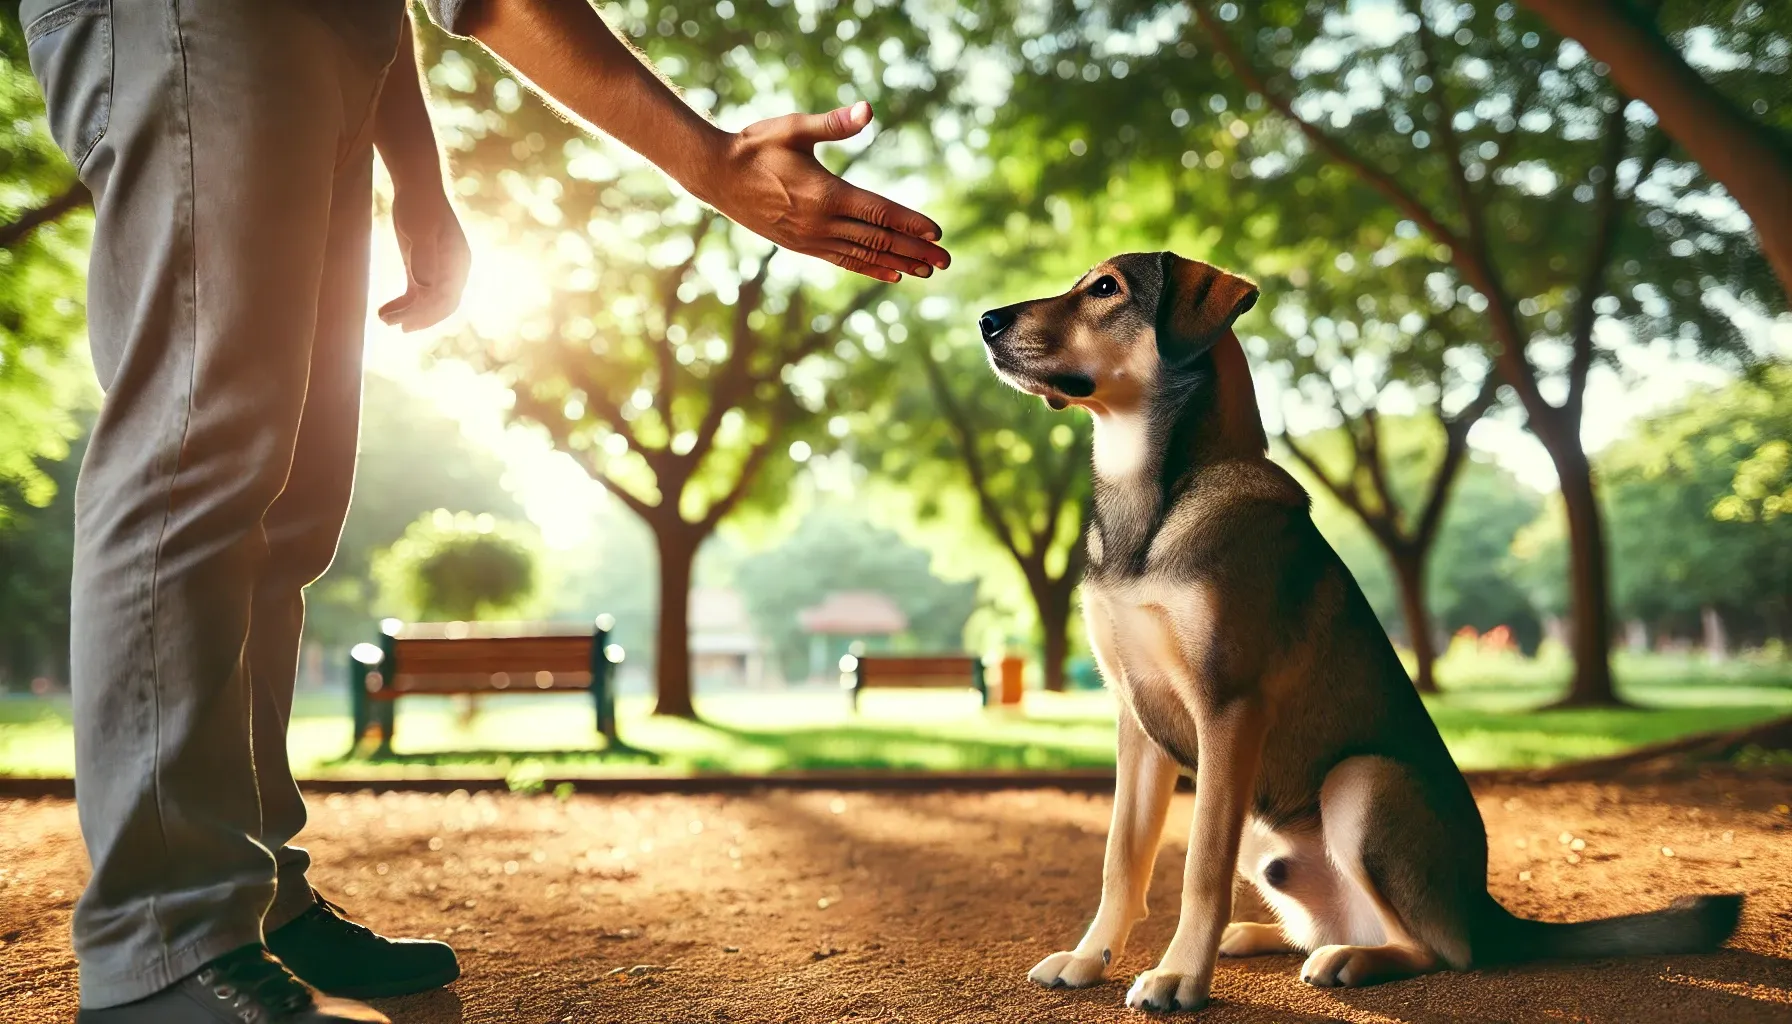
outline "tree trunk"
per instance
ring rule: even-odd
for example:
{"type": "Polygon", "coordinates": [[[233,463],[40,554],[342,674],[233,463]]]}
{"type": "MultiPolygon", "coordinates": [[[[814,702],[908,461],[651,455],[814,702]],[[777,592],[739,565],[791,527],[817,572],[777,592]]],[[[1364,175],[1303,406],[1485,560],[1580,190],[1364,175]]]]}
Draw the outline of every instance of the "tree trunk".
{"type": "Polygon", "coordinates": [[[1437,656],[1430,614],[1425,597],[1425,577],[1428,552],[1417,550],[1389,552],[1401,598],[1403,612],[1415,661],[1414,686],[1420,693],[1434,694],[1439,692],[1434,673],[1437,656]]]}
{"type": "Polygon", "coordinates": [[[1759,243],[1784,290],[1792,295],[1792,156],[1776,142],[1773,131],[1741,110],[1692,68],[1652,24],[1642,22],[1619,0],[1525,0],[1553,30],[1577,41],[1593,58],[1608,65],[1613,79],[1624,93],[1649,105],[1663,127],[1710,175],[1721,182],[1754,223],[1759,243]]]}
{"type": "Polygon", "coordinates": [[[1557,472],[1568,520],[1571,594],[1569,636],[1575,667],[1568,695],[1555,707],[1615,707],[1624,704],[1616,695],[1610,664],[1609,579],[1601,515],[1590,465],[1580,445],[1577,433],[1572,433],[1547,445],[1557,472]]]}
{"type": "Polygon", "coordinates": [[[655,640],[656,703],[653,714],[692,719],[697,717],[693,704],[689,636],[689,602],[696,541],[677,532],[656,530],[659,555],[659,611],[655,640]]]}
{"type": "Polygon", "coordinates": [[[1067,688],[1066,662],[1068,653],[1068,631],[1071,609],[1072,581],[1059,579],[1048,583],[1042,588],[1034,588],[1034,598],[1040,623],[1041,637],[1043,678],[1045,689],[1052,692],[1064,692],[1067,688]]]}

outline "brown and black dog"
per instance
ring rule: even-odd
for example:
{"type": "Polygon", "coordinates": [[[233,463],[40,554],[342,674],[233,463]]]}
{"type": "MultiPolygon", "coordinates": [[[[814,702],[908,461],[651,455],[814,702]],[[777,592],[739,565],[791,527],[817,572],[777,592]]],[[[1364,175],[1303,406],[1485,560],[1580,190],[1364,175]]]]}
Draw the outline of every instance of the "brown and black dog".
{"type": "Polygon", "coordinates": [[[1302,979],[1319,986],[1362,985],[1443,969],[1553,957],[1710,951],[1725,942],[1738,922],[1740,895],[1687,898],[1662,911],[1587,923],[1553,924],[1514,918],[1487,893],[1487,837],[1474,800],[1363,593],[1310,518],[1308,495],[1270,459],[1245,356],[1231,325],[1256,302],[1258,288],[1238,276],[1168,253],[1120,255],[1092,269],[1066,294],[994,309],[980,319],[990,361],[1002,379],[1059,409],[1075,404],[1094,414],[1095,506],[1083,592],[1088,633],[1103,676],[1119,697],[1117,787],[1097,915],[1076,948],[1046,957],[1029,974],[1040,985],[1086,986],[1099,981],[1146,910],[1145,897],[1177,773],[1194,771],[1195,800],[1178,927],[1160,962],[1131,985],[1127,1005],[1152,1010],[1197,1009],[1207,1004],[1216,956],[1305,951],[1302,979]],[[1256,887],[1280,924],[1231,923],[1234,871],[1256,887]]]}

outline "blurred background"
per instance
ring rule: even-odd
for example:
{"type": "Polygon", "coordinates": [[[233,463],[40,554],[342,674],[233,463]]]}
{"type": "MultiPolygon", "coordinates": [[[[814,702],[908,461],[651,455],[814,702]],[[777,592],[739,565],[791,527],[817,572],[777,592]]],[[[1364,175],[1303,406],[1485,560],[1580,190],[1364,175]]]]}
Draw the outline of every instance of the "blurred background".
{"type": "MultiPolygon", "coordinates": [[[[878,119],[864,136],[821,152],[828,164],[937,218],[956,259],[949,272],[888,287],[782,252],[722,221],[621,147],[569,126],[472,44],[421,28],[436,122],[476,258],[463,311],[439,329],[406,337],[369,319],[362,455],[353,508],[334,567],[312,586],[291,752],[302,774],[507,773],[818,768],[1061,768],[1111,765],[1113,707],[1090,662],[1075,600],[1089,492],[1088,419],[1012,393],[987,372],[973,322],[983,308],[1059,291],[1115,251],[1170,249],[1254,276],[1265,298],[1240,324],[1275,456],[1313,492],[1315,518],[1360,580],[1465,768],[1545,764],[1792,714],[1792,321],[1785,308],[1792,263],[1792,7],[1762,2],[1558,3],[808,0],[756,3],[632,0],[600,9],[722,127],[869,99],[878,119]],[[377,638],[380,619],[584,624],[614,616],[623,734],[639,757],[599,754],[579,695],[407,699],[397,750],[372,761],[347,759],[349,647],[377,638]],[[842,655],[906,651],[1024,657],[1022,703],[986,711],[970,691],[869,692],[855,714],[839,688],[842,655]]],[[[0,775],[66,775],[73,769],[66,703],[68,582],[75,473],[99,397],[86,356],[83,305],[88,199],[48,137],[13,3],[0,17],[0,775]]],[[[375,299],[400,293],[403,271],[385,220],[376,229],[375,299]]]]}

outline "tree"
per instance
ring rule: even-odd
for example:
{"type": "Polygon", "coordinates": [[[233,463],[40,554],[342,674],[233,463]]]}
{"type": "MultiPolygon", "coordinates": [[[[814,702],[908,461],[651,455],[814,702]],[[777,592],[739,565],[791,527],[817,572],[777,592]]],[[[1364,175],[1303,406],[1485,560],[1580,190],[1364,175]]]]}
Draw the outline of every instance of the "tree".
{"type": "Polygon", "coordinates": [[[17,511],[0,532],[0,689],[24,689],[40,676],[62,681],[68,680],[70,584],[73,557],[74,481],[85,445],[85,437],[77,440],[66,458],[41,460],[37,468],[50,483],[52,498],[41,507],[23,500],[18,481],[0,479],[0,506],[9,505],[17,511]]]}
{"type": "MultiPolygon", "coordinates": [[[[965,626],[977,603],[975,583],[941,581],[930,569],[931,553],[909,544],[894,531],[876,525],[842,503],[827,503],[809,511],[782,542],[744,558],[735,569],[733,578],[759,633],[773,644],[786,678],[803,679],[809,667],[810,639],[798,623],[798,612],[824,600],[831,591],[874,590],[887,596],[903,611],[910,625],[906,634],[891,639],[894,646],[925,650],[957,650],[963,648],[965,626]]],[[[829,656],[845,653],[835,648],[829,656]]]]}
{"type": "MultiPolygon", "coordinates": [[[[1649,105],[1663,127],[1713,178],[1718,179],[1753,222],[1762,248],[1777,275],[1782,292],[1792,292],[1792,155],[1783,124],[1776,127],[1756,118],[1721,87],[1732,76],[1719,73],[1713,83],[1691,66],[1653,17],[1660,0],[1634,5],[1623,0],[1524,0],[1554,31],[1583,45],[1591,57],[1607,65],[1620,90],[1649,105]]],[[[1777,20],[1768,14],[1772,4],[1732,3],[1674,6],[1697,9],[1701,21],[1680,28],[1722,28],[1733,35],[1718,44],[1748,63],[1755,54],[1765,55],[1770,74],[1787,75],[1786,44],[1792,36],[1792,25],[1780,7],[1777,20]],[[1766,44],[1775,39],[1781,48],[1776,55],[1766,44]]],[[[1749,96],[1754,114],[1785,113],[1782,94],[1749,96]]],[[[1745,76],[1741,91],[1759,82],[1758,76],[1745,76]]]]}
{"type": "MultiPolygon", "coordinates": [[[[653,530],[658,552],[660,609],[655,637],[656,713],[693,718],[688,637],[688,598],[695,552],[721,521],[757,494],[771,494],[834,437],[825,429],[840,396],[832,388],[853,348],[839,324],[882,301],[886,285],[841,287],[835,273],[805,266],[781,270],[775,253],[689,200],[666,201],[666,183],[638,162],[580,137],[477,55],[449,49],[430,78],[468,97],[448,119],[459,191],[481,212],[507,224],[513,241],[540,255],[539,276],[553,291],[543,307],[462,336],[454,351],[501,376],[514,391],[516,417],[537,425],[653,530]]],[[[818,12],[790,7],[720,4],[712,10],[679,12],[672,4],[638,3],[604,9],[615,25],[646,48],[668,74],[691,84],[695,105],[744,120],[750,104],[778,95],[802,107],[832,106],[848,90],[872,101],[881,121],[877,141],[839,162],[900,171],[925,159],[925,114],[954,80],[929,62],[929,49],[951,26],[919,27],[898,5],[862,4],[818,32],[818,12]]]]}
{"type": "Polygon", "coordinates": [[[385,600],[406,617],[442,621],[467,621],[517,616],[536,594],[538,583],[538,542],[526,528],[499,521],[488,514],[453,513],[440,508],[417,519],[390,548],[374,557],[373,574],[380,582],[385,600]]]}
{"type": "MultiPolygon", "coordinates": [[[[1400,595],[1408,640],[1415,659],[1414,685],[1423,693],[1438,692],[1434,668],[1438,653],[1426,589],[1430,558],[1439,536],[1448,500],[1468,454],[1467,432],[1493,402],[1498,381],[1491,377],[1469,404],[1451,414],[1443,411],[1440,397],[1427,418],[1442,428],[1442,453],[1424,452],[1424,446],[1413,446],[1397,453],[1405,457],[1409,471],[1398,475],[1413,481],[1420,497],[1416,503],[1403,496],[1388,465],[1390,452],[1379,411],[1372,401],[1348,412],[1350,401],[1331,389],[1330,379],[1315,373],[1311,377],[1327,381],[1318,387],[1331,391],[1345,423],[1340,431],[1347,456],[1339,470],[1330,469],[1306,441],[1283,432],[1278,440],[1328,492],[1360,519],[1389,561],[1400,595]]],[[[1370,394],[1382,394],[1382,387],[1372,387],[1370,394]]]]}
{"type": "Polygon", "coordinates": [[[0,531],[25,508],[46,506],[55,496],[55,483],[45,464],[68,457],[68,443],[79,431],[79,413],[95,404],[91,370],[76,347],[83,334],[83,298],[89,217],[74,214],[85,208],[86,194],[48,133],[39,89],[30,72],[16,4],[0,5],[0,320],[0,531]]]}
{"type": "Polygon", "coordinates": [[[1657,635],[1698,635],[1708,614],[1718,617],[1729,636],[1760,642],[1792,633],[1792,523],[1784,497],[1790,483],[1786,455],[1792,428],[1792,370],[1773,365],[1756,376],[1717,389],[1703,389],[1638,423],[1632,435],[1614,444],[1599,459],[1613,535],[1617,609],[1627,617],[1646,623],[1657,635]]]}
{"type": "Polygon", "coordinates": [[[973,316],[961,315],[962,328],[929,323],[923,328],[935,341],[928,347],[908,346],[902,357],[907,385],[865,415],[856,453],[883,477],[911,492],[914,514],[922,520],[958,524],[983,535],[1018,570],[1036,614],[1043,683],[1051,691],[1064,691],[1074,593],[1086,562],[1084,537],[1090,505],[1089,418],[1080,413],[1056,415],[999,383],[984,363],[979,342],[963,343],[973,316]]]}

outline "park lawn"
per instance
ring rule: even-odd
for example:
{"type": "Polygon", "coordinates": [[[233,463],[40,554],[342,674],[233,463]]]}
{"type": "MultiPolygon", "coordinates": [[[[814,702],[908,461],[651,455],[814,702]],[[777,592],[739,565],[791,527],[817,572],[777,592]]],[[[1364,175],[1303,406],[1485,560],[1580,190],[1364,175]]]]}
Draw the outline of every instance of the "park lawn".
{"type": "MultiPolygon", "coordinates": [[[[872,691],[855,716],[842,693],[738,693],[698,699],[703,723],[653,718],[644,696],[619,701],[620,732],[633,750],[606,754],[594,750],[591,706],[582,695],[496,695],[482,700],[475,719],[464,725],[446,698],[412,698],[400,703],[394,755],[374,760],[345,758],[350,729],[344,700],[337,694],[303,695],[290,730],[290,756],[300,777],[502,776],[521,786],[543,777],[694,772],[762,773],[817,769],[1006,770],[1100,768],[1113,764],[1113,704],[1106,692],[1029,693],[1022,710],[983,710],[970,693],[872,691]]],[[[1608,754],[1693,733],[1737,728],[1792,712],[1792,665],[1779,661],[1710,665],[1688,658],[1619,658],[1621,690],[1635,707],[1605,710],[1536,710],[1560,693],[1566,664],[1476,657],[1447,662],[1445,694],[1430,701],[1432,716],[1464,769],[1540,766],[1608,754]]],[[[67,776],[74,765],[65,701],[0,700],[0,775],[67,776]]]]}

